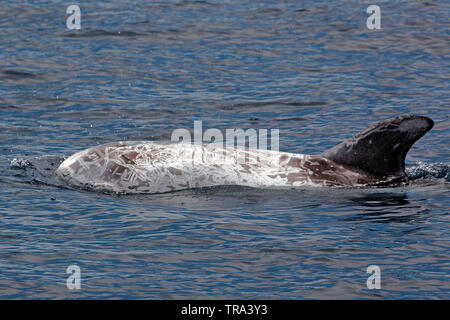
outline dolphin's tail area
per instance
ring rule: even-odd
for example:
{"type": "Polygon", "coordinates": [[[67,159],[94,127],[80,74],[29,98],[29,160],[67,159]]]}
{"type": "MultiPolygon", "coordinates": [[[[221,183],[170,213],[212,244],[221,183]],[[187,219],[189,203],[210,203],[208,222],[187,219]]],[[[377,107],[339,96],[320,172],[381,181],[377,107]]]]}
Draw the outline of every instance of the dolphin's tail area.
{"type": "Polygon", "coordinates": [[[325,151],[320,155],[326,158],[349,169],[368,173],[380,179],[405,179],[405,158],[412,145],[434,126],[434,121],[424,116],[410,115],[404,115],[376,123],[351,138],[332,148],[325,151]]]}

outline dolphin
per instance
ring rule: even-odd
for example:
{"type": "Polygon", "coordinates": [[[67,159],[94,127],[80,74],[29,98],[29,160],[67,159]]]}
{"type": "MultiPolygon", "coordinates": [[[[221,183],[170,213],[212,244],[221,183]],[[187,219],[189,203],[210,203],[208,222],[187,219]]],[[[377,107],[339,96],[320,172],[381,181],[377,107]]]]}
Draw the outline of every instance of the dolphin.
{"type": "Polygon", "coordinates": [[[164,143],[144,141],[118,142],[96,146],[74,154],[61,163],[56,172],[57,179],[70,186],[103,192],[124,193],[159,193],[175,191],[184,189],[225,185],[237,185],[261,188],[293,188],[303,186],[338,187],[356,187],[398,185],[408,181],[405,171],[405,157],[412,145],[434,126],[434,121],[424,116],[412,115],[404,115],[376,123],[347,140],[317,155],[308,155],[266,150],[183,143],[164,143]]]}

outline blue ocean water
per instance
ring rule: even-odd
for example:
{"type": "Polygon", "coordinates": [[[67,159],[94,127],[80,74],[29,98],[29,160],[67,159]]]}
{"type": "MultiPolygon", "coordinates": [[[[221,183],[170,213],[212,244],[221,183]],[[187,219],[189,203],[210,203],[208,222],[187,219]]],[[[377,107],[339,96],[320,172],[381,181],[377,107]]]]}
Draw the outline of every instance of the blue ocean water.
{"type": "Polygon", "coordinates": [[[251,1],[247,0],[169,1],[91,1],[81,3],[81,30],[68,30],[66,25],[68,1],[21,1],[0,3],[0,299],[93,299],[100,298],[153,299],[373,299],[450,299],[450,238],[449,101],[450,1],[376,1],[381,10],[381,30],[366,29],[368,1],[251,1]],[[280,151],[316,154],[357,133],[372,123],[402,114],[420,114],[434,119],[435,127],[413,146],[407,158],[407,172],[412,180],[408,186],[389,188],[335,189],[308,188],[286,191],[263,190],[233,186],[199,189],[155,195],[116,196],[66,188],[54,181],[54,171],[64,158],[89,146],[121,140],[169,140],[174,129],[192,129],[195,120],[203,120],[203,128],[233,128],[280,129],[280,151]],[[66,268],[76,264],[81,269],[81,290],[68,290],[66,268]],[[381,267],[381,289],[369,290],[366,285],[369,264],[381,267]]]}

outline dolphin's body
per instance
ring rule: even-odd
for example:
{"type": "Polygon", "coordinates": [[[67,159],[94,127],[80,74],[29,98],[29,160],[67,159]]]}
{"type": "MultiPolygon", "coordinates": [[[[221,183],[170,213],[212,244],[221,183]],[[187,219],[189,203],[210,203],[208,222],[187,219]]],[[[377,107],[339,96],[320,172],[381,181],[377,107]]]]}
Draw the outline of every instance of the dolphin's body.
{"type": "Polygon", "coordinates": [[[269,188],[305,186],[356,186],[385,185],[407,181],[405,170],[405,158],[408,151],[414,143],[433,127],[433,121],[426,116],[401,116],[374,124],[355,136],[328,150],[319,155],[306,155],[283,152],[242,148],[229,148],[180,143],[132,142],[120,142],[97,146],[74,154],[64,161],[56,171],[58,178],[69,185],[100,191],[123,193],[159,193],[191,188],[225,185],[237,185],[269,188]]]}

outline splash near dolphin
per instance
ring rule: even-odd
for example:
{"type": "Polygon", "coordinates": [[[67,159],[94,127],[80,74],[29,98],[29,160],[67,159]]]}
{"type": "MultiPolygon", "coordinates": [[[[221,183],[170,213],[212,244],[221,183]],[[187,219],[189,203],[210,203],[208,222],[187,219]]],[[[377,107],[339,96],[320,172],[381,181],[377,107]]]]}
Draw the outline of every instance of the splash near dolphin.
{"type": "Polygon", "coordinates": [[[66,159],[56,171],[59,180],[72,186],[103,192],[128,193],[160,193],[192,188],[226,185],[237,185],[262,188],[297,187],[302,186],[339,187],[380,186],[406,182],[408,178],[405,173],[405,157],[412,145],[434,126],[434,122],[425,116],[405,115],[376,123],[344,142],[318,155],[307,155],[256,149],[227,147],[180,143],[161,143],[141,141],[129,142],[119,142],[93,147],[77,153],[66,159]]]}

